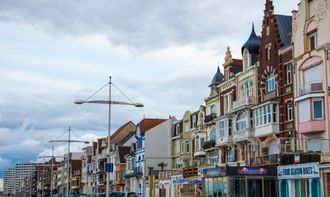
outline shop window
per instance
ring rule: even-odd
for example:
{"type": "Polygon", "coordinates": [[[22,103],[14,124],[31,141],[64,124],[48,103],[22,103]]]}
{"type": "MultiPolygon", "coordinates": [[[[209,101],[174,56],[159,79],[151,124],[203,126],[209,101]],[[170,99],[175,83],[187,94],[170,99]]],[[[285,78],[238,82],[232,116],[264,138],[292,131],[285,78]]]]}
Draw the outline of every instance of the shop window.
{"type": "Polygon", "coordinates": [[[266,92],[271,92],[275,90],[275,75],[273,71],[272,73],[271,73],[267,76],[266,83],[266,92]]]}
{"type": "Polygon", "coordinates": [[[308,179],[299,179],[294,181],[295,193],[295,197],[309,197],[309,190],[308,179]]]}
{"type": "Polygon", "coordinates": [[[292,72],[292,64],[287,64],[286,67],[286,82],[287,84],[291,84],[292,82],[292,75],[293,77],[292,72]]]}
{"type": "Polygon", "coordinates": [[[289,121],[293,120],[293,102],[292,101],[288,101],[286,104],[287,108],[287,121],[289,121]]]}
{"type": "Polygon", "coordinates": [[[313,119],[323,119],[323,104],[322,99],[313,99],[313,119]]]}

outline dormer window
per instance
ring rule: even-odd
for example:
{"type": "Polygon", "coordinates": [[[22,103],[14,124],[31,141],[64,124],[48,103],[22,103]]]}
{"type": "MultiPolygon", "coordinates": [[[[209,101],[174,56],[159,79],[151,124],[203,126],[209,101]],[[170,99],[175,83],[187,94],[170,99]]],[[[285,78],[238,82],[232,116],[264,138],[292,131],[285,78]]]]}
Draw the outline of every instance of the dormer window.
{"type": "Polygon", "coordinates": [[[251,58],[248,50],[246,49],[244,49],[243,54],[243,61],[244,69],[247,69],[250,65],[251,67],[251,58]]]}
{"type": "Polygon", "coordinates": [[[212,116],[213,114],[216,115],[216,105],[214,104],[212,104],[210,109],[211,113],[212,116]]]}

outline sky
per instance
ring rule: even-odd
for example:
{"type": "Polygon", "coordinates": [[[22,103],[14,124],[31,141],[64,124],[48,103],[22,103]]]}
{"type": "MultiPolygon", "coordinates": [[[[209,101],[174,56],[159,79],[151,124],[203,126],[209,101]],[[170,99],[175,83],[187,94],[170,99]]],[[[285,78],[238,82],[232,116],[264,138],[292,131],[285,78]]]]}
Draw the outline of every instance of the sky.
{"type": "MultiPolygon", "coordinates": [[[[92,141],[107,135],[108,123],[108,106],[92,104],[75,105],[74,100],[87,98],[108,82],[110,75],[114,85],[127,95],[132,101],[144,103],[145,108],[135,108],[131,106],[112,106],[111,127],[112,132],[126,122],[131,120],[137,124],[142,118],[167,118],[171,115],[181,119],[185,111],[196,111],[209,93],[209,85],[219,65],[223,65],[226,48],[230,46],[234,58],[241,58],[240,49],[250,35],[252,22],[254,22],[256,31],[260,35],[265,0],[237,0],[233,1],[217,0],[187,0],[183,1],[173,0],[160,1],[146,0],[135,1],[127,0],[78,0],[68,1],[64,0],[54,1],[50,0],[0,1],[0,155],[0,177],[3,177],[3,172],[17,162],[40,161],[39,157],[51,154],[51,146],[55,145],[55,154],[60,155],[66,151],[66,144],[49,144],[49,140],[66,139],[69,126],[72,130],[72,136],[76,139],[92,141]]],[[[297,9],[298,0],[274,0],[275,13],[289,15],[293,9],[297,9]]],[[[116,88],[112,87],[112,100],[129,102],[116,88]]],[[[108,91],[107,86],[91,98],[107,100],[108,91]]],[[[80,151],[82,146],[77,144],[72,147],[73,151],[80,151]]]]}

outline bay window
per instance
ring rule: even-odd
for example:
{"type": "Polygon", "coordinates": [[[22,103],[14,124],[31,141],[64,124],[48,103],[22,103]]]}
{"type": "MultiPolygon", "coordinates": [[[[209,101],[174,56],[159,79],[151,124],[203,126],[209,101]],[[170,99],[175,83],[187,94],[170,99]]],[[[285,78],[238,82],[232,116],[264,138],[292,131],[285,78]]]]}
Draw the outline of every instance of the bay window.
{"type": "Polygon", "coordinates": [[[255,127],[257,127],[277,122],[277,104],[267,104],[255,109],[254,112],[254,117],[255,127]]]}

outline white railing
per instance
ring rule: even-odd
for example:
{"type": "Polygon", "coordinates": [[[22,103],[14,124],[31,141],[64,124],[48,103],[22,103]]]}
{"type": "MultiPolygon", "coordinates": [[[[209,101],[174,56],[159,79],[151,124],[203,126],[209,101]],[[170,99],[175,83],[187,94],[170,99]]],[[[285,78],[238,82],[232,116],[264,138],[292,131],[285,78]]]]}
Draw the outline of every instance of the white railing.
{"type": "Polygon", "coordinates": [[[322,84],[323,85],[322,81],[313,81],[308,83],[307,83],[303,85],[299,88],[299,95],[310,94],[308,93],[319,92],[323,90],[322,84]]]}
{"type": "Polygon", "coordinates": [[[244,106],[247,106],[255,103],[255,99],[256,101],[255,97],[251,96],[247,96],[249,97],[244,97],[239,99],[239,100],[233,102],[233,107],[232,105],[233,110],[240,108],[244,106]]]}

